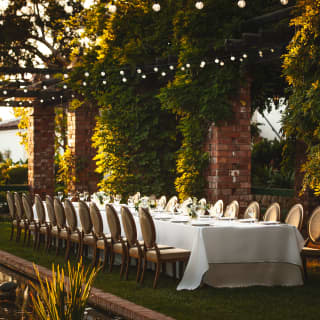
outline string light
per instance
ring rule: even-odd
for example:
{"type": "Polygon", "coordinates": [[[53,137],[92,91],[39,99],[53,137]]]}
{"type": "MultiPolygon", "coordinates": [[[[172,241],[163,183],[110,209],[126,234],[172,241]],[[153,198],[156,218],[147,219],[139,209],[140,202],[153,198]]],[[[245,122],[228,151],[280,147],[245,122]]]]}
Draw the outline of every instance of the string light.
{"type": "Polygon", "coordinates": [[[68,74],[64,74],[64,78],[67,79],[69,77],[68,74]]]}
{"type": "Polygon", "coordinates": [[[118,10],[117,9],[116,5],[112,4],[110,5],[109,5],[108,10],[110,13],[114,13],[118,10]]]}
{"type": "Polygon", "coordinates": [[[154,3],[152,6],[152,10],[156,12],[159,12],[161,9],[161,7],[159,3],[154,3]]]}
{"type": "Polygon", "coordinates": [[[220,60],[217,58],[213,61],[217,64],[218,64],[220,60]]]}
{"type": "Polygon", "coordinates": [[[155,67],[153,68],[154,72],[158,72],[159,68],[158,70],[158,67],[155,67]]]}
{"type": "Polygon", "coordinates": [[[190,68],[190,64],[188,62],[186,65],[186,68],[190,68]]]}
{"type": "Polygon", "coordinates": [[[143,73],[142,72],[142,71],[139,67],[137,70],[138,75],[139,74],[143,73]]]}
{"type": "Polygon", "coordinates": [[[122,79],[122,82],[126,83],[127,81],[127,80],[124,76],[122,79]]]}
{"type": "Polygon", "coordinates": [[[23,90],[25,94],[26,93],[29,91],[26,89],[23,90]]]}
{"type": "Polygon", "coordinates": [[[204,68],[206,64],[206,62],[205,61],[201,61],[200,66],[200,68],[204,68]]]}
{"type": "Polygon", "coordinates": [[[85,77],[89,77],[89,72],[86,72],[84,73],[85,77]]]}
{"type": "Polygon", "coordinates": [[[199,10],[202,10],[204,6],[204,3],[201,1],[199,1],[195,3],[195,7],[199,10]]]}
{"type": "Polygon", "coordinates": [[[245,59],[248,57],[246,53],[244,53],[243,56],[244,60],[245,59]]]}
{"type": "Polygon", "coordinates": [[[287,5],[288,4],[288,0],[280,0],[280,3],[283,5],[287,5]]]}
{"type": "Polygon", "coordinates": [[[143,79],[146,79],[146,75],[144,73],[142,76],[143,79]]]}
{"type": "Polygon", "coordinates": [[[120,72],[120,75],[124,75],[125,73],[122,69],[120,72]]]}
{"type": "Polygon", "coordinates": [[[41,98],[40,103],[43,103],[45,101],[42,99],[41,98]]]}
{"type": "Polygon", "coordinates": [[[170,70],[174,70],[174,66],[172,65],[170,65],[169,68],[170,70]]]}
{"type": "Polygon", "coordinates": [[[224,61],[221,61],[220,64],[220,66],[224,66],[224,61]]]}
{"type": "Polygon", "coordinates": [[[86,81],[83,81],[82,85],[83,83],[83,86],[87,86],[87,85],[86,81]]]}
{"type": "Polygon", "coordinates": [[[3,92],[4,95],[7,95],[7,91],[5,89],[3,92]]]}
{"type": "Polygon", "coordinates": [[[237,4],[239,8],[245,8],[246,6],[246,1],[244,0],[239,0],[237,4]]]}
{"type": "Polygon", "coordinates": [[[160,74],[164,77],[167,75],[165,74],[167,73],[163,72],[160,74]]]}
{"type": "Polygon", "coordinates": [[[50,75],[48,73],[45,77],[46,79],[50,79],[50,75]]]}
{"type": "Polygon", "coordinates": [[[47,88],[47,86],[45,85],[43,85],[43,89],[46,90],[47,88]]]}
{"type": "Polygon", "coordinates": [[[103,71],[100,73],[102,77],[103,77],[107,74],[103,71]]]}
{"type": "Polygon", "coordinates": [[[236,60],[235,56],[231,56],[230,59],[231,61],[235,61],[236,60]]]}
{"type": "Polygon", "coordinates": [[[185,67],[183,65],[181,68],[182,71],[185,71],[185,67]]]}
{"type": "Polygon", "coordinates": [[[67,89],[67,85],[65,85],[67,84],[63,85],[63,89],[67,89]]]}
{"type": "Polygon", "coordinates": [[[102,83],[105,85],[107,84],[107,81],[105,80],[104,79],[102,83]]]}

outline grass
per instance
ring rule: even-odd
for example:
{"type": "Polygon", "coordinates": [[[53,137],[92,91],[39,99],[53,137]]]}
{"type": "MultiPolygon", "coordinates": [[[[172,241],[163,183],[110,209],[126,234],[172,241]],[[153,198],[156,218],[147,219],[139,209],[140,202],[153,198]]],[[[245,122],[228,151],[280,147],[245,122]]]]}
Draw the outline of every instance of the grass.
{"type": "MultiPolygon", "coordinates": [[[[309,280],[301,287],[257,287],[226,289],[219,289],[205,286],[193,291],[176,291],[177,282],[166,276],[161,276],[157,290],[152,289],[153,272],[148,272],[143,286],[135,283],[135,268],[132,268],[130,280],[120,280],[119,273],[119,268],[114,268],[113,272],[100,272],[94,285],[96,287],[136,303],[178,319],[256,319],[309,319],[318,319],[320,292],[320,269],[318,265],[312,264],[309,269],[309,280]]],[[[41,251],[33,251],[31,247],[25,247],[20,243],[9,241],[10,224],[6,222],[0,222],[0,249],[9,252],[27,260],[32,261],[51,269],[52,262],[64,265],[64,260],[62,256],[55,257],[55,253],[46,254],[41,251]]]]}

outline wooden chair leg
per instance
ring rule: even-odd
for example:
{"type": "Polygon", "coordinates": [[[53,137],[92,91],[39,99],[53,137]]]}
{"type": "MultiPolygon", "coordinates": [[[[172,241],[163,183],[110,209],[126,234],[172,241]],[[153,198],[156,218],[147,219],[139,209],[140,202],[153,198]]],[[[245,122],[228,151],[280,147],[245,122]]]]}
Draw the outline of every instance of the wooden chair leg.
{"type": "Polygon", "coordinates": [[[144,260],[142,273],[140,279],[140,283],[142,284],[144,280],[145,270],[146,270],[147,262],[146,257],[144,257],[144,260]]]}
{"type": "Polygon", "coordinates": [[[97,265],[97,250],[96,246],[92,246],[93,252],[93,254],[91,266],[93,267],[97,265]]]}
{"type": "Polygon", "coordinates": [[[129,271],[129,267],[131,262],[131,258],[127,252],[126,266],[125,279],[128,280],[129,271]]]}
{"type": "Polygon", "coordinates": [[[27,225],[24,229],[24,237],[23,244],[27,243],[26,242],[28,230],[27,225]]]}
{"type": "Polygon", "coordinates": [[[71,242],[68,238],[67,242],[65,256],[65,260],[67,261],[69,257],[70,249],[71,242]]]}
{"type": "Polygon", "coordinates": [[[141,267],[142,257],[139,256],[137,263],[137,271],[136,278],[136,282],[139,282],[140,275],[141,271],[141,267]]]}
{"type": "Polygon", "coordinates": [[[110,259],[109,272],[113,272],[112,271],[114,260],[115,255],[113,251],[113,250],[111,250],[110,259]]]}
{"type": "Polygon", "coordinates": [[[13,239],[14,230],[14,226],[12,222],[11,227],[10,241],[11,240],[13,239]]]}
{"type": "Polygon", "coordinates": [[[308,280],[307,267],[307,259],[304,255],[302,258],[303,266],[303,272],[305,280],[308,280]]]}
{"type": "Polygon", "coordinates": [[[56,255],[56,257],[59,253],[62,239],[58,238],[57,240],[56,255]]]}
{"type": "Polygon", "coordinates": [[[155,276],[153,284],[153,288],[155,289],[157,285],[158,279],[160,274],[160,270],[161,264],[159,261],[156,265],[156,269],[155,276]]]}
{"type": "Polygon", "coordinates": [[[183,273],[184,263],[183,261],[179,261],[179,278],[181,281],[183,273]]]}
{"type": "Polygon", "coordinates": [[[162,273],[165,274],[166,274],[166,263],[164,263],[166,262],[162,263],[162,273]]]}
{"type": "Polygon", "coordinates": [[[120,278],[122,278],[124,273],[126,262],[127,258],[126,260],[126,252],[123,250],[121,257],[121,261],[120,274],[120,278]]]}
{"type": "Polygon", "coordinates": [[[102,268],[104,272],[105,270],[108,258],[108,250],[106,246],[105,247],[103,251],[104,255],[103,253],[103,263],[102,268]]]}
{"type": "Polygon", "coordinates": [[[19,242],[21,235],[21,227],[19,226],[17,226],[16,241],[17,242],[19,242]]]}
{"type": "Polygon", "coordinates": [[[172,268],[173,278],[176,279],[176,262],[172,262],[172,268]]]}

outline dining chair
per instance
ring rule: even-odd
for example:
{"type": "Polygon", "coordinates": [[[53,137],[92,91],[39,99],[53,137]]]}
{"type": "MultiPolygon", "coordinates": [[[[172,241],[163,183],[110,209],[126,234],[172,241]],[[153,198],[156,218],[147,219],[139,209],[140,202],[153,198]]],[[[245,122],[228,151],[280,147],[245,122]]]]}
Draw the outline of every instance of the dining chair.
{"type": "Polygon", "coordinates": [[[18,222],[17,236],[16,240],[19,241],[21,236],[22,230],[24,230],[24,238],[23,242],[25,243],[27,234],[28,225],[27,221],[25,217],[25,213],[23,208],[22,199],[19,193],[15,192],[14,193],[14,202],[16,210],[17,219],[19,223],[18,222]]]}
{"type": "Polygon", "coordinates": [[[103,262],[102,269],[105,270],[105,267],[108,259],[111,243],[111,241],[110,236],[106,235],[103,231],[103,221],[100,210],[99,209],[96,204],[92,201],[90,204],[90,215],[93,226],[93,235],[96,242],[96,258],[95,265],[99,259],[100,250],[102,250],[104,254],[103,257],[104,257],[103,262]]]}
{"type": "Polygon", "coordinates": [[[45,201],[48,217],[49,221],[49,225],[50,231],[49,229],[47,244],[46,249],[47,253],[50,249],[52,245],[52,240],[53,238],[57,239],[58,238],[54,236],[54,234],[56,235],[58,234],[58,230],[55,212],[54,209],[54,202],[51,196],[50,195],[46,195],[45,201]]]}
{"type": "Polygon", "coordinates": [[[299,231],[301,231],[303,223],[303,219],[304,213],[303,206],[300,204],[295,204],[290,210],[287,215],[285,221],[285,223],[296,227],[299,231]]]}
{"type": "Polygon", "coordinates": [[[280,221],[280,205],[276,202],[274,202],[268,207],[264,215],[263,220],[266,221],[280,221]]]}
{"type": "Polygon", "coordinates": [[[213,206],[212,205],[210,209],[209,210],[209,215],[215,217],[219,217],[223,215],[223,200],[219,199],[221,200],[217,200],[213,206]]]}
{"type": "Polygon", "coordinates": [[[38,236],[36,246],[37,249],[39,249],[41,241],[41,236],[43,235],[45,239],[44,244],[45,242],[44,248],[47,248],[47,243],[49,240],[50,225],[49,224],[46,220],[46,215],[44,206],[41,198],[38,193],[35,196],[35,207],[37,214],[39,226],[38,224],[38,236]]]}
{"type": "Polygon", "coordinates": [[[14,233],[14,229],[16,229],[16,234],[18,233],[19,221],[19,220],[16,214],[16,209],[15,207],[13,194],[9,191],[7,191],[6,196],[9,209],[9,212],[11,220],[11,229],[10,240],[14,239],[13,238],[14,233]]]}
{"type": "Polygon", "coordinates": [[[129,269],[131,258],[137,259],[137,268],[136,281],[138,282],[140,277],[142,261],[143,257],[143,241],[138,241],[137,236],[137,231],[135,221],[131,212],[127,207],[123,206],[121,208],[121,215],[122,225],[125,233],[126,239],[126,265],[125,278],[127,281],[128,277],[129,269]]]}
{"type": "Polygon", "coordinates": [[[32,206],[32,202],[30,201],[30,197],[23,193],[22,196],[22,201],[23,207],[26,217],[27,224],[27,229],[25,229],[27,232],[27,245],[31,244],[30,243],[31,233],[32,231],[34,235],[33,248],[34,249],[35,249],[37,244],[39,233],[39,225],[38,221],[35,220],[32,206]]]}
{"type": "Polygon", "coordinates": [[[319,259],[320,257],[320,206],[318,206],[313,212],[308,222],[308,229],[307,227],[308,237],[306,241],[304,247],[301,251],[301,255],[303,263],[303,268],[305,277],[307,280],[307,265],[306,267],[307,258],[315,258],[319,259]]]}
{"type": "Polygon", "coordinates": [[[106,210],[107,220],[110,232],[111,237],[110,254],[110,260],[109,271],[111,272],[113,267],[114,259],[116,253],[121,255],[121,260],[120,277],[124,276],[123,275],[125,265],[126,261],[126,253],[127,251],[125,242],[121,235],[121,227],[119,218],[117,213],[112,205],[108,204],[106,206],[106,210]]]}
{"type": "Polygon", "coordinates": [[[84,245],[86,248],[91,247],[93,251],[92,267],[96,264],[96,254],[97,252],[96,239],[93,233],[93,226],[90,215],[90,210],[86,202],[85,202],[81,200],[79,202],[79,214],[81,225],[81,232],[80,251],[79,256],[81,257],[83,254],[84,245]]]}
{"type": "Polygon", "coordinates": [[[165,207],[165,211],[174,213],[177,203],[178,205],[178,200],[177,196],[172,196],[168,201],[165,207]]]}
{"type": "MultiPolygon", "coordinates": [[[[57,228],[52,228],[51,233],[51,235],[57,239],[56,251],[56,255],[58,255],[63,241],[67,242],[69,235],[69,234],[66,223],[66,217],[63,205],[58,197],[54,197],[54,211],[56,219],[57,224],[57,228]]],[[[65,253],[65,259],[67,259],[67,255],[65,253]]]]}
{"type": "Polygon", "coordinates": [[[244,214],[244,219],[250,219],[250,218],[258,220],[260,219],[260,206],[258,202],[256,201],[252,201],[248,206],[245,211],[244,214]]]}
{"type": "Polygon", "coordinates": [[[160,270],[161,265],[166,263],[170,263],[174,264],[173,273],[174,277],[176,277],[176,272],[175,263],[178,262],[180,263],[179,274],[180,279],[182,275],[183,264],[187,262],[190,256],[190,251],[178,248],[173,248],[162,250],[160,250],[156,242],[156,231],[153,219],[152,218],[148,209],[140,207],[139,210],[139,217],[141,229],[142,234],[144,242],[144,261],[142,273],[140,280],[140,283],[142,283],[144,279],[145,272],[147,264],[147,261],[152,262],[156,264],[156,268],[154,280],[153,284],[153,288],[156,288],[158,281],[160,270]]]}
{"type": "Polygon", "coordinates": [[[70,252],[71,244],[72,244],[77,247],[77,251],[76,260],[79,261],[80,257],[81,237],[81,233],[78,227],[77,217],[75,209],[72,203],[69,199],[65,199],[64,202],[64,208],[66,217],[68,234],[67,241],[67,246],[65,254],[65,260],[68,260],[70,252]]]}
{"type": "Polygon", "coordinates": [[[239,204],[237,200],[233,200],[230,204],[228,204],[224,213],[224,217],[228,217],[234,219],[238,218],[239,210],[239,204]]]}

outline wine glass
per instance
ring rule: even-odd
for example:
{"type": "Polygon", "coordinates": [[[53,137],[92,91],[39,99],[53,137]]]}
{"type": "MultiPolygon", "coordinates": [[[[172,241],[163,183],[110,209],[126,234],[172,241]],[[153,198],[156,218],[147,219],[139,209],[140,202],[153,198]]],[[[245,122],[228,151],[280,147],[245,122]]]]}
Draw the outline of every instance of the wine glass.
{"type": "Polygon", "coordinates": [[[62,200],[64,195],[63,192],[59,191],[57,194],[58,197],[61,202],[62,200]]]}
{"type": "Polygon", "coordinates": [[[122,198],[120,194],[116,194],[114,200],[114,201],[116,204],[120,204],[121,198],[122,198]]]}
{"type": "Polygon", "coordinates": [[[90,193],[87,191],[85,191],[84,194],[84,201],[85,201],[89,202],[90,200],[90,193]]]}
{"type": "Polygon", "coordinates": [[[85,194],[83,192],[79,194],[79,198],[81,201],[85,201],[85,194]]]}

